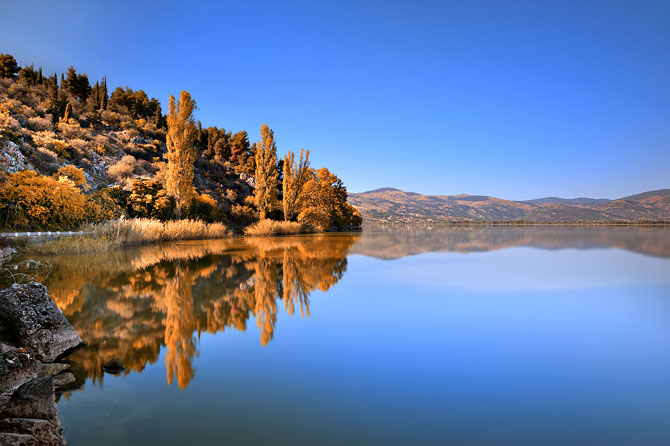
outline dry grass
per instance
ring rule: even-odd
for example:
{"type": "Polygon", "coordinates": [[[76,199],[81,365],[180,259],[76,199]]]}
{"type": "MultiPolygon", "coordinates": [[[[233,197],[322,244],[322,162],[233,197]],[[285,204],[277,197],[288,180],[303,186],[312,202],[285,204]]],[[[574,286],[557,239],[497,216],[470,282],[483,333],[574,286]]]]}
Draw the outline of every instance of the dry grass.
{"type": "Polygon", "coordinates": [[[50,241],[33,247],[33,251],[57,253],[82,252],[96,252],[105,251],[119,247],[134,246],[166,241],[210,239],[220,239],[230,236],[230,233],[225,225],[221,223],[206,223],[199,220],[179,220],[163,222],[153,219],[139,219],[126,219],[112,220],[85,228],[85,235],[50,241]]]}
{"type": "Polygon", "coordinates": [[[245,235],[261,236],[278,235],[289,235],[315,232],[313,228],[309,225],[297,222],[276,221],[274,220],[266,219],[247,227],[244,231],[245,235]]]}

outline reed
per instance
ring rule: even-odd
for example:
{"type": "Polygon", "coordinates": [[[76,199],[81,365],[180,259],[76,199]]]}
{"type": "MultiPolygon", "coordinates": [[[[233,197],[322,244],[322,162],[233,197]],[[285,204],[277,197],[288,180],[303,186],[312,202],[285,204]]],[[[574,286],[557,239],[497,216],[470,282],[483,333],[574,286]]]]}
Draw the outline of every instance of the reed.
{"type": "Polygon", "coordinates": [[[245,235],[258,236],[285,235],[291,235],[305,233],[311,233],[316,232],[312,226],[302,223],[297,222],[277,221],[269,219],[264,219],[244,229],[245,235]]]}
{"type": "Polygon", "coordinates": [[[67,237],[32,246],[32,251],[56,253],[85,252],[97,252],[110,250],[115,248],[148,244],[167,241],[209,239],[218,239],[225,238],[231,235],[227,227],[221,223],[208,223],[198,220],[178,220],[162,222],[158,220],[137,218],[112,220],[102,223],[87,226],[84,230],[85,234],[80,236],[67,237]]]}

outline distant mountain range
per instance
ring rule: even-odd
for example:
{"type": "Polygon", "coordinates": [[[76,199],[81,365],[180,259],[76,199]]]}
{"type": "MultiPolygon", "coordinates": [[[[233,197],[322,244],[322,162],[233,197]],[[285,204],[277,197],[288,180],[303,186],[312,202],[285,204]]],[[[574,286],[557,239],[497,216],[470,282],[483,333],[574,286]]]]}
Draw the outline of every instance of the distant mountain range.
{"type": "Polygon", "coordinates": [[[366,222],[533,222],[541,223],[562,222],[613,222],[670,221],[670,189],[651,191],[614,200],[587,198],[566,199],[554,197],[549,197],[523,201],[513,201],[487,196],[466,195],[436,196],[419,194],[387,187],[366,192],[349,194],[349,202],[358,208],[366,222]]]}

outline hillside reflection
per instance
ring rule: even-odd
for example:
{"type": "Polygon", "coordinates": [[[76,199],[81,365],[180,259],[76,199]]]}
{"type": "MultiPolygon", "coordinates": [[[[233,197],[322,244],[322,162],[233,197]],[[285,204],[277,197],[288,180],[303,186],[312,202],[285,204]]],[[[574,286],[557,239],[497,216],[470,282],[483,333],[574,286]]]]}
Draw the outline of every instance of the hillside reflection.
{"type": "Polygon", "coordinates": [[[248,320],[253,319],[260,332],[260,342],[264,347],[273,340],[278,313],[282,311],[289,315],[310,316],[310,294],[315,290],[326,291],[341,279],[347,267],[347,253],[360,236],[332,234],[304,237],[258,238],[178,243],[103,254],[52,258],[53,270],[45,282],[58,305],[88,345],[67,357],[81,385],[86,378],[103,385],[103,363],[118,357],[126,366],[126,373],[139,372],[159,358],[161,347],[165,346],[165,362],[168,385],[175,381],[180,388],[185,388],[195,375],[193,360],[198,354],[198,339],[202,332],[215,333],[231,329],[246,332],[248,320]]]}
{"type": "Polygon", "coordinates": [[[670,257],[670,226],[588,226],[566,225],[538,225],[532,226],[516,225],[444,226],[409,225],[368,226],[350,254],[365,255],[385,259],[393,259],[430,252],[459,252],[463,253],[489,251],[522,246],[548,250],[571,249],[616,248],[649,256],[665,258],[670,257]]]}

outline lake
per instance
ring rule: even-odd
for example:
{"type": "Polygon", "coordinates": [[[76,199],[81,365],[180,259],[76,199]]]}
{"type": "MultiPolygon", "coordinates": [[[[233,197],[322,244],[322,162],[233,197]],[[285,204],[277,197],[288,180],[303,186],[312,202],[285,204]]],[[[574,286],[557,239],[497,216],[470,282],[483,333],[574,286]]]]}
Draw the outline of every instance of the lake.
{"type": "Polygon", "coordinates": [[[93,255],[51,257],[53,269],[45,281],[55,301],[88,345],[67,358],[77,379],[75,387],[59,396],[58,410],[70,445],[307,444],[387,444],[670,445],[670,230],[656,227],[496,226],[443,228],[411,227],[366,228],[363,232],[177,243],[93,255]],[[103,373],[101,365],[113,358],[121,359],[127,369],[119,375],[103,373]]]}

